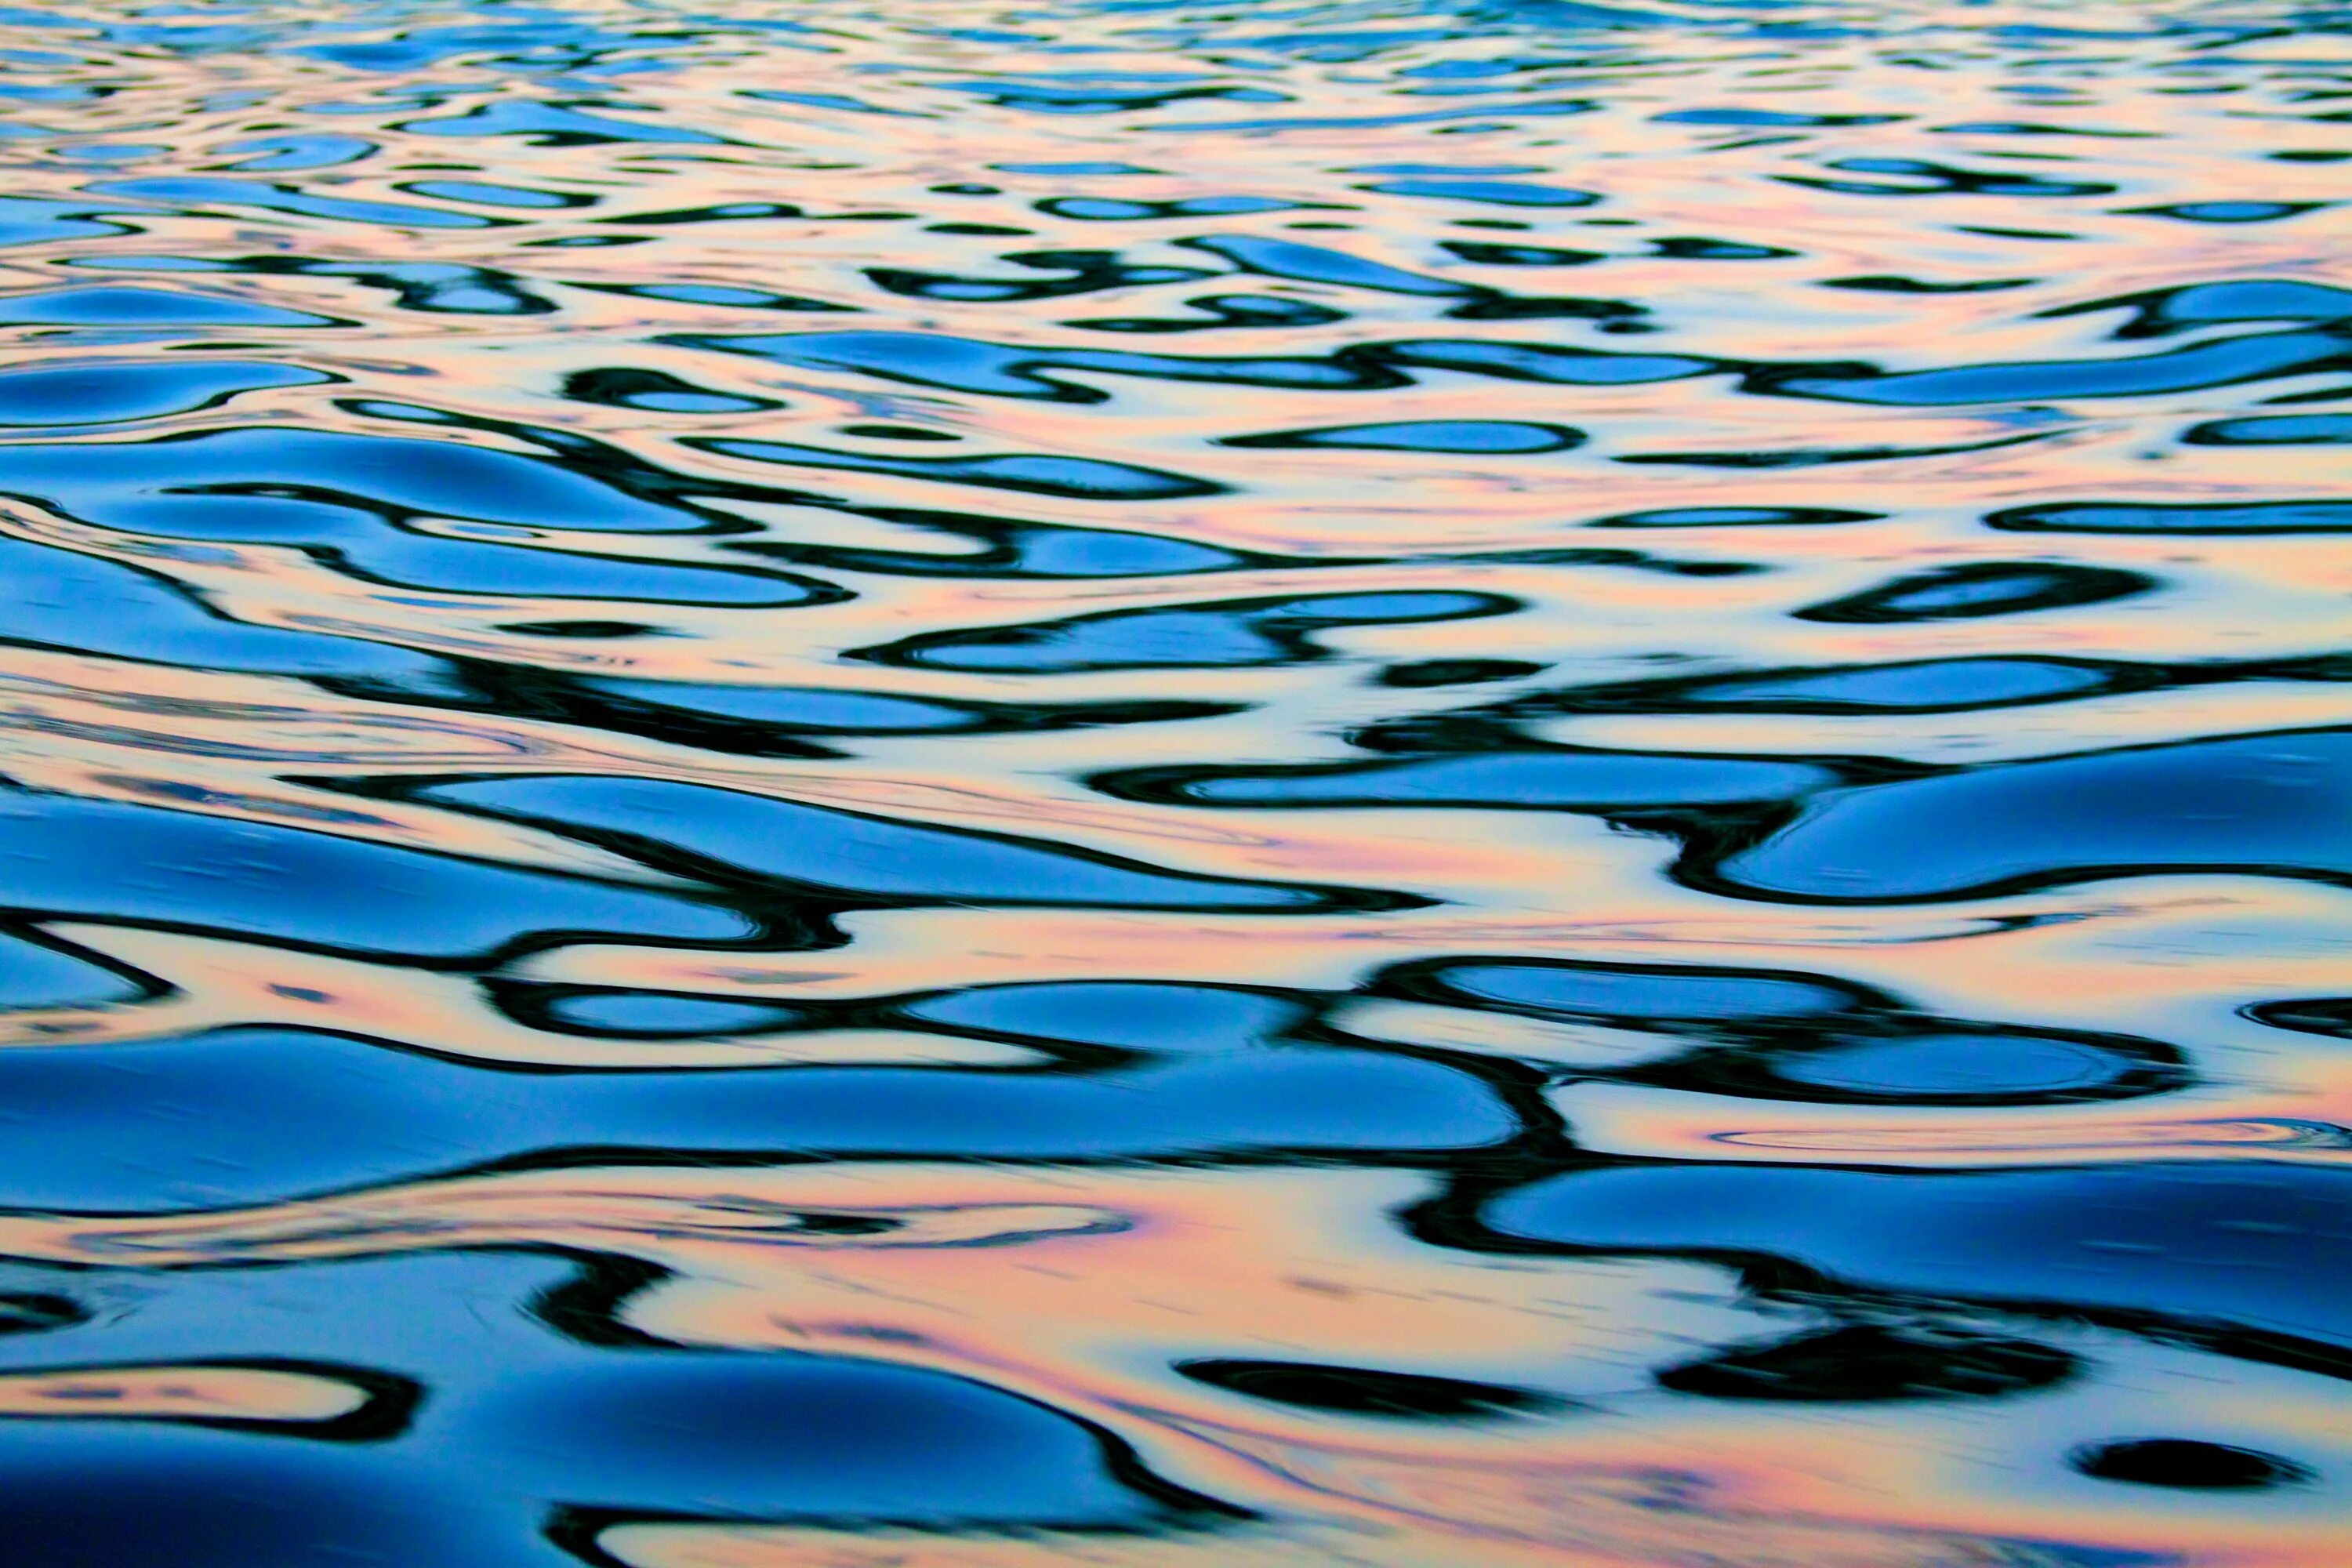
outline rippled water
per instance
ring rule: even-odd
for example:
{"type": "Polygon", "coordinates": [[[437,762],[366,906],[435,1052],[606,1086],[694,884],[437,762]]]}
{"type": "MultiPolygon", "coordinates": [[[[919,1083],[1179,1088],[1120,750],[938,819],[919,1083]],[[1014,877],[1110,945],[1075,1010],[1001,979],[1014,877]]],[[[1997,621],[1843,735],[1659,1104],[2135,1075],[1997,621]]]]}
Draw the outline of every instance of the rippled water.
{"type": "Polygon", "coordinates": [[[1525,2],[581,5],[92,5],[0,13],[0,1533],[24,1568],[1202,1568],[1294,1563],[1700,1568],[2342,1568],[2351,1473],[2351,795],[2346,659],[2352,287],[2343,275],[2352,41],[2327,6],[1525,2]]]}

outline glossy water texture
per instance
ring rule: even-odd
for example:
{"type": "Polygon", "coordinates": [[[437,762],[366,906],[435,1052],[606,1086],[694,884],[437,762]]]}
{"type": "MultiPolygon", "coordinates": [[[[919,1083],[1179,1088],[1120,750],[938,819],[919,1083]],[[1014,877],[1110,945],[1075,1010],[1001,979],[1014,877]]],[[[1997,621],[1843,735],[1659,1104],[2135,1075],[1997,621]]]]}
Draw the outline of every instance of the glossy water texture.
{"type": "Polygon", "coordinates": [[[0,1510],[8,1568],[2340,1568],[2352,1559],[2352,21],[2326,4],[1818,5],[1810,0],[1118,0],[272,5],[30,4],[0,13],[0,1510]]]}

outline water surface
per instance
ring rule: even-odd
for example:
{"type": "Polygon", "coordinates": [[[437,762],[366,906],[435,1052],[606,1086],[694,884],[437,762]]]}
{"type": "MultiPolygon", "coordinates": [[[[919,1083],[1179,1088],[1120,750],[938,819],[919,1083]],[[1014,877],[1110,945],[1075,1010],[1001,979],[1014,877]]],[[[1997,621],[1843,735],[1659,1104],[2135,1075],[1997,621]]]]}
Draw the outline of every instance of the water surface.
{"type": "Polygon", "coordinates": [[[2342,266],[2352,57],[2339,12],[2293,4],[1142,3],[68,5],[0,12],[0,1518],[22,1568],[2339,1568],[2352,1476],[2352,698],[2347,698],[2352,280],[2342,266]]]}

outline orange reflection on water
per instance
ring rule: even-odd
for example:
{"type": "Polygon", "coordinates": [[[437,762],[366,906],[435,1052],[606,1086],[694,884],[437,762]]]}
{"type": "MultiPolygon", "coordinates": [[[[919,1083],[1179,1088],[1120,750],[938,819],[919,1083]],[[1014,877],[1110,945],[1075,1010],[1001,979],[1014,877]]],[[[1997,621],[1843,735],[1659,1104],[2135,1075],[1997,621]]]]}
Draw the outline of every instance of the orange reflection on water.
{"type": "MultiPolygon", "coordinates": [[[[1744,1299],[1725,1269],[1695,1261],[1475,1256],[1408,1240],[1388,1217],[1428,1193],[1407,1174],[1048,1171],[875,1164],[761,1172],[576,1172],[477,1178],[268,1208],[166,1219],[16,1219],[0,1230],[8,1252],[89,1267],[282,1263],[430,1247],[551,1247],[652,1260],[674,1275],[626,1310],[630,1326],[685,1344],[822,1352],[971,1375],[1103,1423],[1166,1476],[1261,1512],[1262,1521],[1187,1540],[1045,1539],[1071,1560],[1142,1565],[1335,1552],[1338,1560],[1402,1565],[1451,1561],[1639,1563],[1991,1564],[2033,1560],[2036,1539],[2096,1540],[2117,1552],[2189,1549],[2230,1563],[2323,1568],[2338,1522],[2320,1499],[2148,1514],[2038,1477],[2041,1457],[2205,1388],[2256,1428],[2352,1458],[2326,1399],[2297,1375],[2079,1327],[2055,1336],[2112,1365],[2108,1377],[1989,1405],[1848,1408],[1831,1420],[1801,1405],[1736,1408],[1645,1388],[1645,1363],[1805,1328],[1810,1313],[1744,1299]],[[1173,1374],[1171,1366],[1217,1357],[1317,1360],[1473,1379],[1541,1391],[1558,1405],[1481,1424],[1422,1426],[1373,1415],[1279,1411],[1173,1374]],[[881,1223],[881,1234],[794,1233],[808,1214],[881,1223]]],[[[913,1549],[926,1562],[994,1563],[1009,1543],[702,1526],[631,1527],[606,1546],[632,1564],[866,1563],[913,1549]]]]}
{"type": "MultiPolygon", "coordinates": [[[[1872,900],[1727,879],[1723,857],[1788,831],[1818,797],[2052,757],[2343,728],[2343,526],[2120,510],[2344,503],[2344,323],[2308,303],[2344,277],[2342,38],[2283,5],[617,5],[555,10],[186,5],[1,23],[0,289],[0,377],[251,363],[320,378],[68,424],[70,396],[1,415],[0,742],[9,811],[70,798],[586,880],[733,913],[740,941],[551,927],[494,950],[405,962],[328,929],[383,889],[327,889],[309,926],[237,923],[270,887],[248,843],[127,869],[0,817],[0,881],[84,856],[123,908],[0,896],[0,939],[56,942],[132,984],[0,1006],[0,1071],[254,1026],[487,1069],[469,1112],[580,1075],[743,1068],[762,1090],[848,1082],[850,1097],[1100,1089],[1101,1126],[1022,1157],[941,1154],[936,1126],[852,1157],[803,1130],[740,1149],[617,1146],[586,1125],[521,1151],[445,1139],[427,1169],[202,1212],[17,1202],[0,1175],[0,1255],[65,1281],[277,1280],[327,1260],[527,1251],[638,1269],[618,1327],[687,1350],[799,1352],[947,1372],[1084,1420],[1227,1512],[1143,1534],[1032,1524],[921,1531],[843,1516],[609,1522],[593,1544],[626,1568],[2342,1568],[2351,1470],[2341,1347],[2200,1316],[2093,1310],[2027,1271],[1949,1300],[1837,1273],[1803,1245],[1587,1249],[1483,1229],[1490,1201],[1572,1173],[2285,1172],[2319,1191],[2352,1161],[2343,879],[2260,855],[2200,858],[2209,801],[2166,818],[2178,841],[2023,879],[1872,900]],[[1228,1067],[1237,1110],[1279,1058],[1414,1068],[1496,1106],[1490,1142],[1399,1148],[1185,1131],[1172,1063],[1228,1067]],[[1384,781],[1430,761],[1517,757],[1572,767],[1815,765],[1811,785],[1596,798],[1219,804],[1152,794],[1148,769],[1384,781]],[[2002,1044],[2093,1036],[2163,1063],[2140,1089],[1764,1080],[1844,1036],[2002,1044]],[[697,787],[837,815],[772,816],[726,855],[421,792],[547,777],[697,787]],[[2039,1350],[2063,1377],[1952,1383],[1848,1364],[1693,1393],[1673,1371],[1851,1327],[2039,1350]],[[1285,1399],[1185,1371],[1217,1361],[1483,1384],[1523,1399],[1423,1413],[1285,1399]],[[2309,1474],[2269,1489],[2099,1479],[2087,1447],[2169,1434],[2287,1457],[2309,1474]],[[1062,892],[1105,867],[1335,895],[1306,914],[1062,892]],[[41,320],[41,300],[91,287],[305,313],[308,322],[41,320]],[[1098,981],[1170,988],[999,1027],[918,1009],[1098,981]],[[1638,997],[1522,1004],[1428,981],[1477,962],[1638,997]],[[1285,1035],[1151,1033],[1199,994],[1290,1009],[1285,1035]],[[512,458],[497,481],[385,500],[460,454],[512,458]],[[683,1004],[808,1008],[793,1026],[658,1024],[683,1004]],[[1706,985],[1834,992],[1818,1012],[1745,1013],[1706,985]],[[514,995],[642,1004],[653,1026],[530,1012],[514,995]],[[1038,858],[973,892],[944,847],[1038,858]],[[360,443],[327,478],[285,455],[326,434],[360,443]],[[583,480],[543,505],[519,474],[583,480]]],[[[0,1422],[169,1423],[330,1440],[381,1394],[352,1371],[206,1360],[201,1350],[0,1368],[0,1422]]],[[[1905,823],[1874,853],[1966,860],[2042,803],[1905,823]]],[[[142,1173],[222,1105],[167,1101],[113,1163],[142,1173]]],[[[2210,1265],[2095,1237],[2064,1258],[2089,1276],[2210,1265]]],[[[2028,850],[2059,858],[2148,804],[2121,786],[2028,850]]],[[[2215,1226],[2331,1257],[2341,1230],[2248,1210],[2215,1226]]],[[[81,1124],[29,1097],[0,1132],[81,1124]]],[[[236,1147],[213,1166],[268,1174],[273,1150],[236,1147]]],[[[2259,1258],[2234,1284],[2303,1285],[2259,1258]]]]}

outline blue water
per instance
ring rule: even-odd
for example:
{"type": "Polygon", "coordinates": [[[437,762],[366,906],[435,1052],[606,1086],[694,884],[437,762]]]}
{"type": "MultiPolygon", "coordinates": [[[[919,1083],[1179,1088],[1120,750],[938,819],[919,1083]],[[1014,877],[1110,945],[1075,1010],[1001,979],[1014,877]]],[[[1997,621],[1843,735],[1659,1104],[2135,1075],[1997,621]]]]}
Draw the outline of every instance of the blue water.
{"type": "Polygon", "coordinates": [[[2345,649],[2352,281],[2346,274],[2347,15],[2272,0],[2147,5],[1093,0],[282,5],[203,1],[0,11],[0,1558],[15,1568],[2335,1568],[2350,1560],[2352,778],[2345,649]]]}

